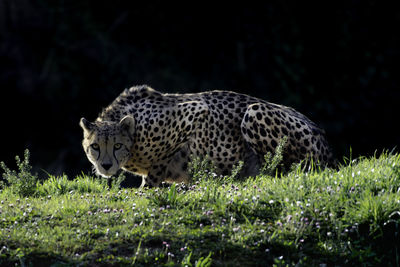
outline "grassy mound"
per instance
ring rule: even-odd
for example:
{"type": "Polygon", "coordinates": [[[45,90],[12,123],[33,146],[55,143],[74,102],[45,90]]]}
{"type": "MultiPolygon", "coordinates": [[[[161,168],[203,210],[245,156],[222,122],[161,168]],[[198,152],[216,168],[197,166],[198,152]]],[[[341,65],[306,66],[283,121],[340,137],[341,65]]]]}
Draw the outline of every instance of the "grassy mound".
{"type": "Polygon", "coordinates": [[[366,158],[353,161],[337,170],[313,170],[306,172],[298,168],[283,176],[262,175],[242,181],[229,177],[218,177],[205,166],[198,164],[193,168],[195,181],[190,185],[173,185],[168,188],[144,189],[119,189],[118,181],[109,189],[105,180],[83,175],[69,181],[66,176],[58,177],[49,176],[45,181],[30,173],[27,154],[24,161],[19,161],[19,171],[11,171],[3,164],[5,181],[0,192],[0,265],[56,265],[63,266],[82,264],[99,266],[135,264],[144,266],[175,265],[192,266],[295,265],[300,263],[306,265],[332,264],[400,265],[400,155],[383,154],[377,158],[366,158]]]}

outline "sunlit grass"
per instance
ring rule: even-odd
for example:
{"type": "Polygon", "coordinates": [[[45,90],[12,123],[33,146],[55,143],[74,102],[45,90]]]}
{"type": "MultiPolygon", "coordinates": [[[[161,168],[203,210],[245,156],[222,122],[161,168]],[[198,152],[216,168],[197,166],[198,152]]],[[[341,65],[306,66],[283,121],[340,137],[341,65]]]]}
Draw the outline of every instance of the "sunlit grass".
{"type": "Polygon", "coordinates": [[[263,175],[241,181],[232,177],[217,177],[206,164],[198,164],[193,183],[188,185],[175,184],[167,188],[143,189],[120,189],[116,183],[109,189],[105,180],[85,175],[69,180],[66,176],[52,177],[36,183],[29,196],[22,195],[15,187],[20,184],[4,184],[0,194],[0,265],[57,264],[75,265],[81,263],[91,265],[173,265],[204,266],[208,264],[232,266],[255,265],[293,265],[300,263],[308,265],[331,264],[343,265],[354,264],[376,265],[382,263],[393,265],[400,264],[400,155],[384,154],[377,158],[365,158],[349,162],[338,170],[325,169],[306,172],[298,168],[282,177],[263,175]]]}

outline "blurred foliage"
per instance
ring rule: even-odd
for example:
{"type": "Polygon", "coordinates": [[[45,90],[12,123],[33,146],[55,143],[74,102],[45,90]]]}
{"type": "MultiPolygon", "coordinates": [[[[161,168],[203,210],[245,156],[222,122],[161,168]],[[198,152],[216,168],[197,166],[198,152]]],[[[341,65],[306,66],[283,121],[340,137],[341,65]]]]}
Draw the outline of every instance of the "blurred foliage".
{"type": "Polygon", "coordinates": [[[205,2],[186,2],[176,6],[164,1],[141,2],[116,0],[112,2],[44,0],[1,0],[0,7],[0,87],[7,95],[1,106],[2,134],[7,142],[1,153],[1,160],[9,161],[27,147],[32,151],[32,163],[55,174],[66,172],[72,176],[80,173],[82,169],[89,169],[89,165],[80,146],[81,134],[78,124],[81,115],[93,120],[103,107],[111,102],[124,88],[145,83],[163,92],[195,92],[212,89],[235,90],[294,107],[325,128],[337,156],[348,155],[349,147],[353,148],[353,156],[371,154],[384,148],[390,149],[399,144],[400,137],[394,130],[396,118],[396,105],[400,97],[398,68],[400,40],[398,32],[400,13],[396,7],[375,0],[365,1],[352,0],[332,3],[274,1],[246,4],[239,2],[227,5],[205,2]]]}

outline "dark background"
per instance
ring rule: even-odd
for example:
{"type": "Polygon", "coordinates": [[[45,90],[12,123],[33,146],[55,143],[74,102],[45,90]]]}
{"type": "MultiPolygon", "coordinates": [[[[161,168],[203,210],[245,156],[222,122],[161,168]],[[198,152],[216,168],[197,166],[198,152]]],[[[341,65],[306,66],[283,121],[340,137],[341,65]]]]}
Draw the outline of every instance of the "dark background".
{"type": "Polygon", "coordinates": [[[66,173],[71,176],[90,171],[90,166],[81,147],[82,132],[78,124],[80,117],[84,116],[91,120],[125,88],[145,83],[162,92],[196,92],[214,89],[232,90],[250,94],[273,102],[292,106],[323,127],[338,159],[348,156],[352,147],[352,157],[372,155],[386,149],[391,150],[400,143],[398,110],[400,95],[399,61],[400,57],[400,13],[398,7],[380,0],[322,1],[256,1],[265,3],[252,4],[248,1],[231,1],[225,5],[200,1],[172,6],[169,1],[110,1],[0,0],[0,26],[1,150],[0,159],[13,168],[15,154],[22,155],[25,148],[30,148],[32,165],[53,174],[66,173]]]}

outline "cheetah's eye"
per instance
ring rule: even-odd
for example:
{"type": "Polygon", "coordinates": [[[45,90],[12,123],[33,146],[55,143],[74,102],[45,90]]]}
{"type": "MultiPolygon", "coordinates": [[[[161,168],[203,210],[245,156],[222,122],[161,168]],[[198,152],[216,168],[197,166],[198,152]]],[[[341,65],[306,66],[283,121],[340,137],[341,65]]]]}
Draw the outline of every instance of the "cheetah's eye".
{"type": "Polygon", "coordinates": [[[114,149],[118,150],[119,149],[123,146],[122,145],[121,143],[118,143],[114,144],[114,149]]]}
{"type": "Polygon", "coordinates": [[[90,145],[92,149],[97,150],[99,150],[99,145],[96,143],[94,143],[90,145]]]}

